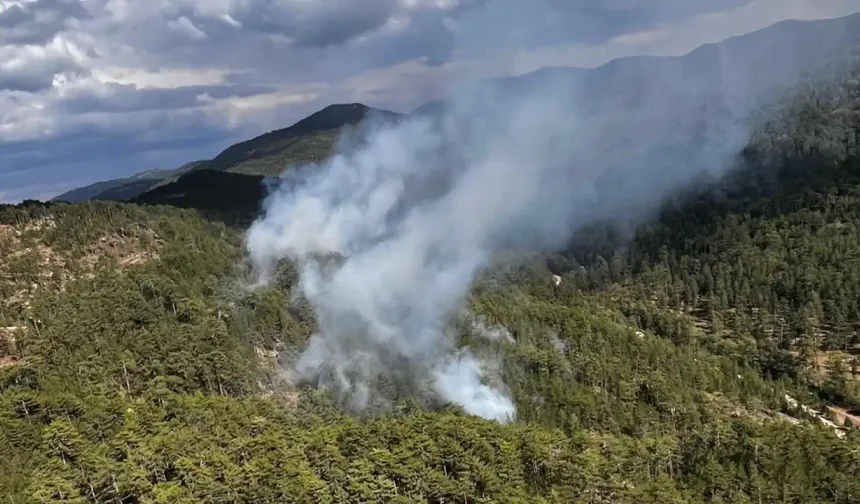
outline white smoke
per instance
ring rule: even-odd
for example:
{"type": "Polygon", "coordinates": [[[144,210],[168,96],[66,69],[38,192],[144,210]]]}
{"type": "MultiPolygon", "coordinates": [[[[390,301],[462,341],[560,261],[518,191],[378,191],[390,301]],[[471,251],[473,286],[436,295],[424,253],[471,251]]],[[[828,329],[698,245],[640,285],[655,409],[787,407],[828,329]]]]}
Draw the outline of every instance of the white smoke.
{"type": "Polygon", "coordinates": [[[692,91],[670,78],[676,93],[653,83],[649,92],[637,88],[635,104],[619,100],[596,105],[577,95],[576,87],[563,79],[520,92],[462,92],[436,118],[415,116],[371,128],[362,142],[343,142],[337,155],[324,164],[291,171],[266,202],[264,215],[251,226],[247,238],[248,255],[264,283],[273,276],[278,262],[286,257],[299,264],[301,292],[316,310],[319,328],[292,369],[296,377],[336,392],[345,404],[360,409],[375,401],[381,377],[394,382],[402,394],[431,395],[463,406],[468,413],[502,421],[515,417],[515,407],[502,384],[488,376],[496,364],[457,347],[457,338],[447,324],[460,310],[476,275],[499,252],[553,249],[564,245],[574,231],[604,218],[636,222],[648,216],[669,192],[700,174],[724,171],[748,135],[738,120],[739,96],[692,91]]]}
{"type": "Polygon", "coordinates": [[[510,330],[503,326],[488,323],[485,317],[481,315],[476,315],[464,309],[461,313],[461,319],[466,323],[468,328],[471,333],[481,338],[491,341],[504,341],[510,344],[515,344],[516,342],[510,330]]]}
{"type": "Polygon", "coordinates": [[[468,352],[462,351],[457,355],[447,356],[440,365],[434,369],[434,373],[436,390],[441,397],[463,406],[466,412],[475,415],[490,419],[506,421],[512,418],[515,412],[514,404],[503,392],[503,388],[491,388],[481,382],[482,364],[468,352]]]}

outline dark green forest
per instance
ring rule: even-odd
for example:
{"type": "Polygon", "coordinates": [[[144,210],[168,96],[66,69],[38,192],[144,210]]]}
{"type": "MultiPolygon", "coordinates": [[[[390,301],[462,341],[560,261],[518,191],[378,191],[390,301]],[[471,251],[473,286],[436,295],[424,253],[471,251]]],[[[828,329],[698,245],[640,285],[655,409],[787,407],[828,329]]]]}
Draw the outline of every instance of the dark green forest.
{"type": "Polygon", "coordinates": [[[546,254],[484,272],[468,302],[473,313],[510,330],[510,340],[489,342],[462,331],[464,345],[493,345],[504,356],[504,377],[518,406],[518,421],[505,425],[468,416],[453,405],[430,411],[392,392],[393,410],[360,416],[344,414],[324,391],[286,388],[278,377],[277,354],[298,349],[314,331],[313,312],[290,301],[296,270],[285,264],[275,285],[251,293],[242,288],[242,226],[193,208],[107,202],[25,204],[0,207],[0,491],[3,502],[218,503],[399,503],[582,502],[597,503],[860,502],[860,349],[860,83],[850,72],[833,81],[810,83],[769,112],[729,176],[701,183],[665,204],[657,217],[628,234],[604,225],[579,232],[566,252],[546,254]]]}

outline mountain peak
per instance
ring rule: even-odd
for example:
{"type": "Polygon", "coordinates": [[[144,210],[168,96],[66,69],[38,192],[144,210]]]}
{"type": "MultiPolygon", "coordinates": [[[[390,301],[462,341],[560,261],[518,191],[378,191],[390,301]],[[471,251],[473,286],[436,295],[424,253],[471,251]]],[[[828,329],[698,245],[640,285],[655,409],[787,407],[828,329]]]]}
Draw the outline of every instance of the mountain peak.
{"type": "Polygon", "coordinates": [[[368,114],[378,113],[384,116],[393,115],[397,114],[390,111],[372,108],[360,103],[348,103],[346,104],[332,104],[314,113],[282,131],[290,130],[296,133],[305,133],[317,131],[325,131],[339,128],[349,124],[350,126],[358,123],[365,119],[368,114]]]}
{"type": "Polygon", "coordinates": [[[286,128],[271,131],[249,140],[233,145],[221,153],[206,165],[206,169],[225,170],[251,155],[256,151],[270,149],[274,145],[297,138],[313,134],[336,130],[348,125],[356,125],[372,114],[384,118],[394,118],[400,116],[396,112],[380,109],[375,109],[359,103],[332,104],[286,128]]]}

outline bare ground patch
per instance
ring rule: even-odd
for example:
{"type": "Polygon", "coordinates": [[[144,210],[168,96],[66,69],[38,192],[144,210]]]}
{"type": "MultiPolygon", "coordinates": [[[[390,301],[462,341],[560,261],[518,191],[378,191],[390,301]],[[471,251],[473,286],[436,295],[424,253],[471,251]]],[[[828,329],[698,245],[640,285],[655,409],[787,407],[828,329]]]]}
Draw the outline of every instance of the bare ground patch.
{"type": "Polygon", "coordinates": [[[56,230],[56,224],[50,217],[18,225],[0,224],[0,309],[0,355],[5,366],[9,366],[13,357],[15,333],[25,331],[27,315],[33,299],[41,293],[63,291],[70,281],[91,276],[99,267],[130,268],[158,258],[158,251],[163,242],[152,230],[140,228],[104,235],[76,250],[58,250],[45,239],[46,232],[56,230]]]}

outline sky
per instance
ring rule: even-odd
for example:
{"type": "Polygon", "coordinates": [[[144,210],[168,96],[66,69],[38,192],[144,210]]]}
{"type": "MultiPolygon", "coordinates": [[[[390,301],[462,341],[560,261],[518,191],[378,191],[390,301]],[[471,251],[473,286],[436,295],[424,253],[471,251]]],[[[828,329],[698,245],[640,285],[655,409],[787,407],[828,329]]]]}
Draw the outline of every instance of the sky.
{"type": "Polygon", "coordinates": [[[701,45],[762,28],[786,19],[826,19],[860,12],[858,0],[116,0],[0,0],[0,202],[17,202],[26,198],[45,199],[78,186],[157,168],[174,168],[188,161],[210,158],[231,144],[291,124],[328,104],[358,102],[403,113],[444,94],[452,85],[486,77],[516,75],[548,66],[594,67],[619,57],[638,55],[682,55],[701,45]]]}

